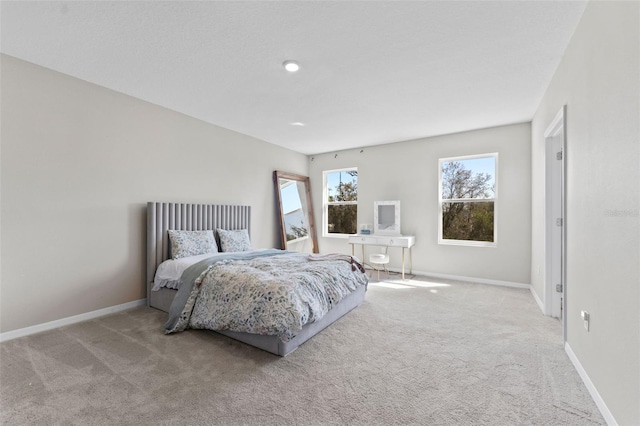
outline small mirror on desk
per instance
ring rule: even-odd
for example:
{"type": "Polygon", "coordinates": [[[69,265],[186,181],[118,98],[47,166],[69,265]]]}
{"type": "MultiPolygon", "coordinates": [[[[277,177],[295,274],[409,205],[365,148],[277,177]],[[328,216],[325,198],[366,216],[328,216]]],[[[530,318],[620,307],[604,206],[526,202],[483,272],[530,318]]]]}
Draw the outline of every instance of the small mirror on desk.
{"type": "Polygon", "coordinates": [[[400,201],[396,200],[397,201],[374,201],[374,234],[381,235],[390,235],[397,236],[401,235],[400,229],[400,201]]]}

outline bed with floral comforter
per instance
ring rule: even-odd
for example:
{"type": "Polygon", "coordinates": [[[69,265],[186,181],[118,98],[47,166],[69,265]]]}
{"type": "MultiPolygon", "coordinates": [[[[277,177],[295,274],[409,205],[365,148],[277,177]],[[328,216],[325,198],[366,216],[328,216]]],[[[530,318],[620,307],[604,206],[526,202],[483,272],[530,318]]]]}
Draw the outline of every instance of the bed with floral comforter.
{"type": "Polygon", "coordinates": [[[180,289],[171,306],[169,320],[165,325],[166,333],[173,333],[189,328],[236,332],[257,335],[274,336],[284,342],[291,341],[308,324],[320,321],[340,302],[362,287],[366,290],[368,279],[357,259],[343,255],[315,255],[277,250],[266,250],[257,252],[220,254],[195,264],[184,272],[180,289]]]}

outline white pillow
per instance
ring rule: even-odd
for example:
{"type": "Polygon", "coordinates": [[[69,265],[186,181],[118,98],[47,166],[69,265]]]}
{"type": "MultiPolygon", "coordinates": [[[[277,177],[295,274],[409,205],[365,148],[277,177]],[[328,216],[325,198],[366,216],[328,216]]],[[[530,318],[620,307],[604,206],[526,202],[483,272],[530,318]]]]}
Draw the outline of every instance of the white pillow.
{"type": "Polygon", "coordinates": [[[182,274],[188,267],[200,261],[215,255],[215,254],[208,253],[200,255],[187,257],[176,259],[170,259],[163,262],[158,266],[155,276],[152,291],[157,291],[161,288],[164,287],[172,289],[179,289],[179,281],[182,274]]]}
{"type": "Polygon", "coordinates": [[[247,229],[231,230],[218,229],[215,231],[217,231],[220,241],[222,252],[239,252],[251,250],[251,246],[249,236],[247,229]]]}
{"type": "Polygon", "coordinates": [[[212,230],[195,231],[175,230],[168,230],[168,233],[171,245],[171,255],[172,259],[176,259],[210,253],[217,253],[218,249],[212,230]]]}

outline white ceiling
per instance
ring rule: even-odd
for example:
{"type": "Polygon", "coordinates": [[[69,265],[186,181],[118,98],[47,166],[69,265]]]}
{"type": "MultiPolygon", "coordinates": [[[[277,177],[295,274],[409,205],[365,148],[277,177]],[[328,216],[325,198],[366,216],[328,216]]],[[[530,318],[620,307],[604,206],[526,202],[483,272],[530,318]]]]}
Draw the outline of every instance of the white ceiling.
{"type": "Polygon", "coordinates": [[[312,154],[458,132],[531,120],[587,3],[583,1],[292,1],[125,2],[87,1],[1,2],[1,52],[175,110],[202,120],[304,153],[312,154]],[[302,65],[299,73],[289,74],[282,67],[283,60],[295,59],[302,65]],[[306,123],[304,127],[290,125],[294,122],[306,123]]]}

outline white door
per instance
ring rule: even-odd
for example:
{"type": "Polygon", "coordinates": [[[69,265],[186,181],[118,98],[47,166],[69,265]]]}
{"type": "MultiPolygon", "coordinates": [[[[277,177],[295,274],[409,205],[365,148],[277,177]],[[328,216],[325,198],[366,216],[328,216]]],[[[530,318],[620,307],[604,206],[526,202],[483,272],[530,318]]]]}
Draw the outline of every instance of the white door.
{"type": "Polygon", "coordinates": [[[562,208],[562,200],[563,196],[562,185],[562,160],[563,154],[562,139],[562,135],[557,135],[549,140],[550,158],[551,167],[549,171],[550,185],[549,191],[547,195],[549,203],[550,215],[549,228],[550,244],[550,278],[552,287],[551,290],[552,295],[551,302],[551,316],[558,318],[562,318],[562,301],[564,289],[562,257],[563,255],[563,232],[564,218],[562,208]]]}
{"type": "Polygon", "coordinates": [[[565,203],[565,163],[566,159],[565,144],[565,107],[563,107],[549,126],[545,134],[546,173],[545,198],[546,212],[545,219],[546,245],[545,268],[546,272],[545,283],[545,314],[561,319],[563,330],[563,339],[566,339],[565,315],[566,303],[565,247],[566,243],[565,230],[566,224],[564,207],[565,203]]]}

